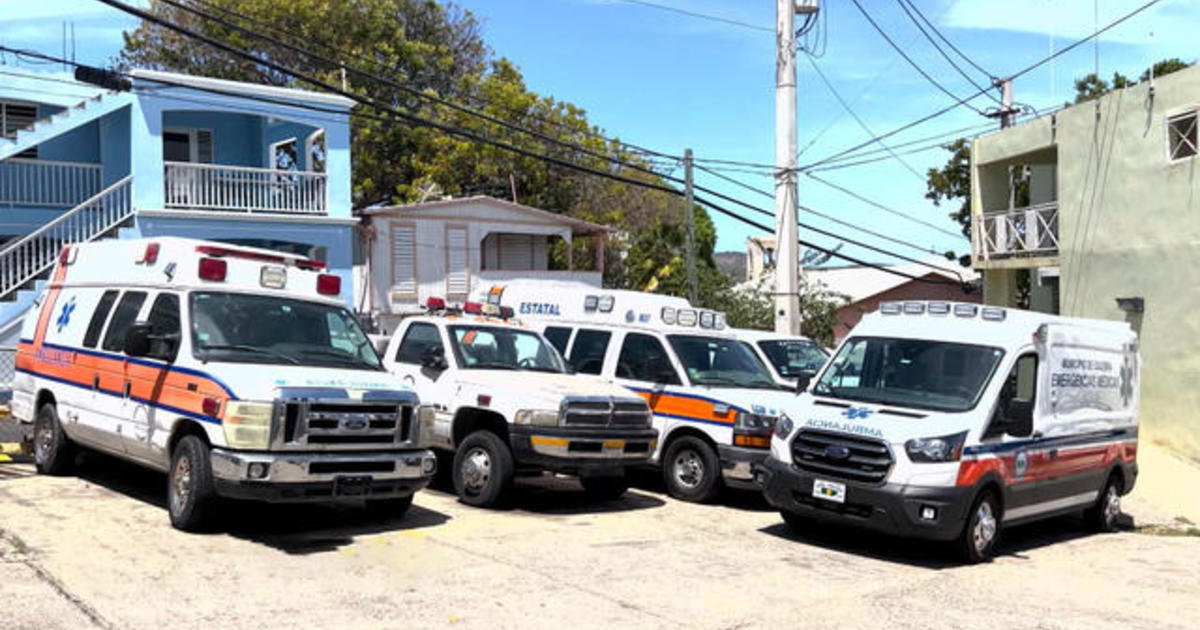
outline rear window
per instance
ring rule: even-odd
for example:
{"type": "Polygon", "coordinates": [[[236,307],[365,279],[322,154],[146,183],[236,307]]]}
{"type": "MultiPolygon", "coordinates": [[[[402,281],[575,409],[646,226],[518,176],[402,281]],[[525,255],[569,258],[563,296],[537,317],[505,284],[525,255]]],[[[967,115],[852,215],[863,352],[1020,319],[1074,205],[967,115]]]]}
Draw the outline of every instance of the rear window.
{"type": "Polygon", "coordinates": [[[544,336],[561,354],[565,356],[572,329],[567,327],[549,327],[544,331],[544,336]]]}
{"type": "Polygon", "coordinates": [[[83,343],[84,347],[93,348],[96,346],[105,323],[119,292],[115,290],[107,290],[102,296],[98,303],[87,328],[83,343]]]}
{"type": "Polygon", "coordinates": [[[607,331],[580,329],[576,335],[569,359],[571,365],[578,373],[598,375],[602,370],[605,353],[612,334],[607,331]]]}
{"type": "Polygon", "coordinates": [[[134,322],[147,296],[146,292],[128,292],[123,295],[114,312],[103,341],[102,349],[115,352],[122,352],[124,348],[124,339],[127,330],[134,322]]]}

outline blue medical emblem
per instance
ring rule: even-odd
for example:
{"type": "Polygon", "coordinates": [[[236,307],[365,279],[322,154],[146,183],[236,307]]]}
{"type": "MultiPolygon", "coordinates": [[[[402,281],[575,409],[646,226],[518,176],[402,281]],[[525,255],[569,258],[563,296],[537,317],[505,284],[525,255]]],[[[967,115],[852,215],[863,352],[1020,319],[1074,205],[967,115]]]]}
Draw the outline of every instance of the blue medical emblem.
{"type": "Polygon", "coordinates": [[[1024,477],[1028,467],[1028,454],[1024,451],[1019,451],[1016,455],[1014,461],[1014,471],[1015,479],[1019,481],[1024,477]]]}
{"type": "Polygon", "coordinates": [[[849,419],[864,419],[870,416],[872,412],[871,409],[864,407],[850,407],[840,414],[849,419]]]}
{"type": "Polygon", "coordinates": [[[70,318],[76,306],[74,296],[63,306],[59,316],[56,321],[57,330],[60,334],[65,326],[69,325],[70,318]]]}

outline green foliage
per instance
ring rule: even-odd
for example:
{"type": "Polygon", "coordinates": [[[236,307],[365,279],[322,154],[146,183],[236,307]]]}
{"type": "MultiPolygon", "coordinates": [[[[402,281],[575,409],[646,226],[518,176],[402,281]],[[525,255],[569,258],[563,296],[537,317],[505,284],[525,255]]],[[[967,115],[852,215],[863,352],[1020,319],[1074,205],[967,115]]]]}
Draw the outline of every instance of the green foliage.
{"type": "Polygon", "coordinates": [[[1111,83],[1099,78],[1095,73],[1091,73],[1075,81],[1076,96],[1074,102],[1076,104],[1095,99],[1113,90],[1127,88],[1150,79],[1152,73],[1157,78],[1189,67],[1193,65],[1178,58],[1168,58],[1157,62],[1142,72],[1137,81],[1132,80],[1119,72],[1114,72],[1111,83]]]}
{"type": "MultiPolygon", "coordinates": [[[[967,139],[961,138],[942,147],[951,154],[943,168],[930,168],[927,172],[927,190],[925,197],[933,202],[935,206],[941,206],[942,202],[959,201],[958,207],[947,215],[959,224],[963,235],[970,238],[971,220],[970,194],[971,188],[970,143],[967,139]]],[[[970,255],[966,254],[959,256],[952,251],[946,251],[946,258],[950,260],[958,259],[961,265],[970,266],[970,255]]]]}

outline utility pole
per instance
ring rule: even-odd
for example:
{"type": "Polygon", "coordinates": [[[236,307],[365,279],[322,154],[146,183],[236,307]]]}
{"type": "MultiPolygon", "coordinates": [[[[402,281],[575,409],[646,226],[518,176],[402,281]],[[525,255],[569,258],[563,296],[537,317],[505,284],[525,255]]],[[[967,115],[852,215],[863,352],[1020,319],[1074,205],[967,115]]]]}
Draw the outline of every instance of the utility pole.
{"type": "Polygon", "coordinates": [[[686,237],[686,267],[688,286],[688,300],[694,307],[697,303],[698,293],[698,287],[695,262],[695,236],[693,190],[693,151],[689,148],[684,151],[685,195],[684,199],[685,207],[686,237]]]}
{"type": "Polygon", "coordinates": [[[776,135],[776,174],[775,197],[776,204],[775,331],[784,334],[799,334],[801,321],[799,294],[800,252],[797,223],[797,153],[796,48],[795,17],[797,13],[809,14],[817,11],[817,0],[777,0],[776,135]]]}

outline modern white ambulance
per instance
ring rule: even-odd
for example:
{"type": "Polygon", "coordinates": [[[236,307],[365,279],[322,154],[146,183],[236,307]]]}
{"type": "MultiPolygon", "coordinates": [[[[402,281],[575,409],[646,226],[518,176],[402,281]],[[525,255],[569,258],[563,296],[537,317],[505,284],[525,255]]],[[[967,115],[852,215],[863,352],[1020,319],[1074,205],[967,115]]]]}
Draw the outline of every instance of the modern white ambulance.
{"type": "Polygon", "coordinates": [[[391,516],[402,513],[435,473],[436,457],[422,446],[417,396],[385,371],[370,342],[340,298],[341,281],[316,261],[277,252],[178,238],[101,241],[64,247],[49,285],[24,322],[18,353],[12,413],[34,426],[35,462],[40,473],[61,474],[71,469],[76,445],[94,449],[167,473],[170,523],[183,530],[203,529],[219,509],[219,497],[286,502],[356,499],[391,516]]]}
{"type": "Polygon", "coordinates": [[[518,316],[542,329],[578,375],[597,376],[632,390],[644,398],[652,408],[660,443],[650,463],[661,466],[666,489],[674,497],[690,501],[713,500],[723,486],[756,490],[756,467],[767,455],[774,420],[796,403],[794,388],[779,386],[753,351],[726,330],[723,314],[695,309],[684,299],[632,291],[604,290],[564,283],[510,283],[491,287],[485,300],[515,309],[518,316]]]}
{"type": "Polygon", "coordinates": [[[1138,339],[1127,323],[1061,317],[1026,311],[947,302],[891,302],[863,318],[804,395],[798,410],[777,424],[769,458],[763,466],[765,496],[792,528],[805,528],[809,520],[855,525],[895,534],[955,542],[965,559],[974,563],[991,557],[1001,527],[1080,510],[1097,530],[1112,530],[1120,513],[1120,497],[1132,490],[1137,476],[1138,339]]]}
{"type": "Polygon", "coordinates": [[[505,503],[516,475],[541,475],[543,471],[576,475],[587,493],[599,499],[615,499],[627,490],[626,468],[646,464],[656,445],[657,432],[652,426],[649,407],[643,399],[620,387],[598,380],[580,380],[568,374],[559,354],[539,332],[501,317],[495,305],[470,302],[450,309],[442,298],[430,298],[427,314],[403,318],[384,355],[388,368],[416,390],[432,415],[431,446],[454,455],[451,471],[454,487],[464,504],[490,507],[505,503]]]}
{"type": "Polygon", "coordinates": [[[751,329],[730,329],[734,335],[749,345],[769,369],[778,384],[794,389],[801,377],[811,378],[823,367],[830,355],[827,350],[812,340],[805,337],[751,329]]]}

